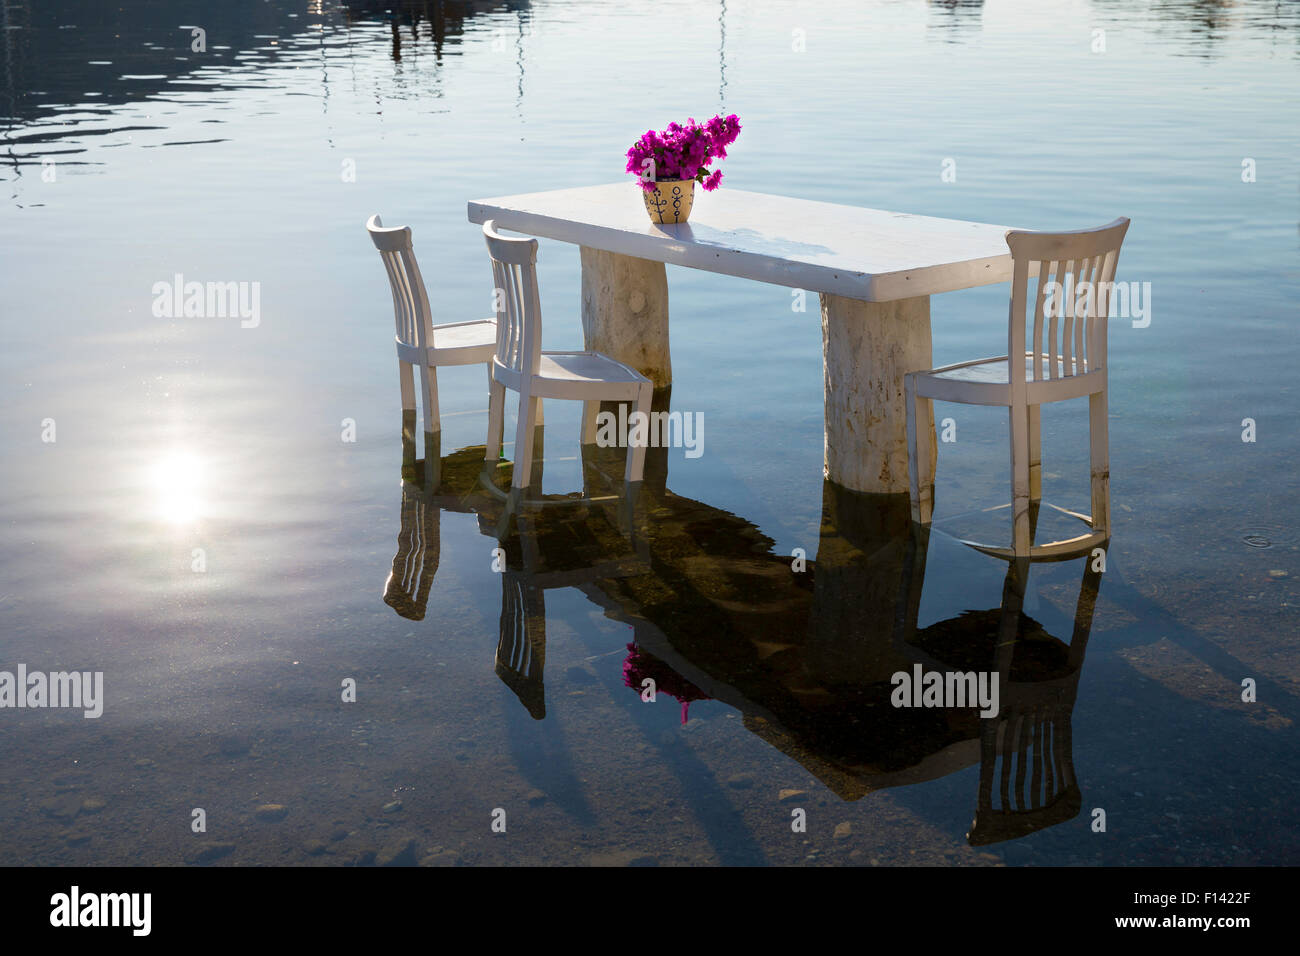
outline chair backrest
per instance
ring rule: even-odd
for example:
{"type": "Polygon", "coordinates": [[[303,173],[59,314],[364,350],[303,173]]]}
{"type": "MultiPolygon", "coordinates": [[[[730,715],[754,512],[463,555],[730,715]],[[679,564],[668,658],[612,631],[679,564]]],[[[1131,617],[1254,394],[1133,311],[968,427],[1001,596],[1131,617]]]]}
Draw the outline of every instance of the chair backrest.
{"type": "Polygon", "coordinates": [[[431,312],[426,290],[412,247],[412,235],[409,227],[383,227],[380,215],[374,215],[367,221],[366,228],[387,270],[393,298],[397,339],[401,344],[423,349],[431,345],[432,325],[431,312]]]}
{"type": "Polygon", "coordinates": [[[539,370],[541,347],[541,323],[540,304],[535,265],[538,245],[535,239],[510,238],[497,234],[494,220],[488,220],[482,228],[492,263],[494,283],[494,305],[498,327],[497,361],[510,370],[524,374],[534,374],[539,370]]]}
{"type": "Polygon", "coordinates": [[[1130,220],[1122,217],[1107,225],[1093,229],[1059,233],[1008,231],[1005,238],[1015,261],[1009,319],[1008,351],[1012,386],[1025,381],[1025,363],[1014,359],[1031,352],[1035,358],[1031,380],[1036,381],[1100,371],[1106,367],[1107,317],[1119,253],[1130,220]],[[1032,311],[1027,317],[1026,306],[1032,300],[1032,311]]]}
{"type": "Polygon", "coordinates": [[[1054,699],[1040,697],[1032,702],[1013,701],[1003,707],[999,717],[981,720],[981,765],[976,816],[967,838],[973,846],[1019,838],[1073,818],[1081,809],[1081,794],[1074,772],[1071,733],[1071,713],[1074,703],[1073,694],[1061,694],[1054,699]]]}

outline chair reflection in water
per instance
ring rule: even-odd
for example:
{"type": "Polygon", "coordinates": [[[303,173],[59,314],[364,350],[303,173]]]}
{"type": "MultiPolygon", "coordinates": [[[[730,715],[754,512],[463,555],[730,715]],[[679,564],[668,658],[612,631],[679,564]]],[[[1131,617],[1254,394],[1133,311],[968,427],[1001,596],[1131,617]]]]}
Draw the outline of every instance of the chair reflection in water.
{"type": "MultiPolygon", "coordinates": [[[[999,714],[979,719],[979,778],[976,817],[966,838],[975,846],[1019,838],[1074,818],[1080,812],[1082,800],[1073,761],[1072,717],[1101,578],[1100,565],[1092,551],[1081,557],[1084,565],[1069,644],[1053,636],[1023,612],[1032,558],[1009,560],[999,609],[971,611],[913,633],[906,639],[919,646],[941,641],[951,653],[936,653],[948,667],[990,669],[998,676],[999,714]],[[984,642],[970,640],[973,634],[996,635],[991,650],[984,642]],[[985,660],[968,656],[977,645],[985,660]]],[[[919,583],[909,602],[913,621],[919,598],[919,583]]],[[[918,541],[927,542],[932,531],[918,528],[918,541]]],[[[917,560],[923,574],[924,542],[917,560]]]]}
{"type": "Polygon", "coordinates": [[[546,716],[544,685],[544,671],[546,651],[545,606],[544,588],[538,586],[518,571],[504,571],[502,575],[502,602],[500,618],[500,636],[496,651],[494,672],[519,699],[534,719],[541,720],[546,716]]]}
{"type": "Polygon", "coordinates": [[[1001,710],[997,717],[982,719],[980,734],[981,764],[976,815],[967,839],[974,846],[1015,839],[1073,818],[1080,812],[1082,800],[1073,762],[1072,717],[1101,575],[1092,569],[1092,558],[1087,558],[1070,643],[1062,650],[1059,640],[1029,641],[1015,623],[1022,620],[1023,589],[1018,579],[1027,569],[1022,561],[1012,564],[1006,583],[997,667],[1001,692],[1001,710]],[[1048,649],[1048,654],[1033,654],[1035,649],[1048,649]]]}
{"type": "MultiPolygon", "coordinates": [[[[500,573],[502,593],[494,671],[537,721],[546,717],[544,682],[547,637],[545,591],[569,587],[587,590],[597,582],[647,573],[649,556],[645,537],[626,525],[626,502],[609,493],[612,481],[608,468],[622,450],[583,445],[582,452],[583,493],[580,497],[540,495],[524,503],[506,501],[489,490],[492,470],[513,467],[507,462],[478,475],[477,490],[456,498],[455,493],[439,498],[441,506],[476,512],[481,533],[496,540],[506,563],[500,573]],[[514,534],[506,534],[513,516],[514,534]]],[[[544,459],[533,458],[530,479],[539,487],[543,478],[544,459]]],[[[469,475],[459,464],[444,467],[444,474],[469,475]]],[[[472,447],[457,454],[467,465],[478,449],[472,447]]],[[[444,492],[465,491],[454,478],[444,492]]],[[[537,426],[536,442],[543,440],[544,426],[537,426]]]]}
{"type": "Polygon", "coordinates": [[[431,586],[439,566],[440,554],[440,507],[422,486],[410,480],[403,480],[402,485],[401,514],[397,550],[383,592],[383,600],[402,617],[416,621],[424,620],[431,586]]]}
{"type": "MultiPolygon", "coordinates": [[[[583,496],[541,496],[515,510],[490,486],[493,471],[512,468],[510,463],[484,468],[481,446],[470,446],[442,459],[435,470],[422,466],[412,434],[403,434],[403,477],[397,550],[384,585],[383,598],[401,617],[423,621],[440,558],[440,513],[444,510],[477,514],[480,533],[495,539],[505,555],[499,633],[494,670],[536,720],[545,718],[544,673],[546,650],[545,590],[556,588],[586,588],[596,581],[646,573],[649,567],[645,537],[625,527],[626,512],[610,489],[609,467],[622,450],[583,446],[583,496]],[[443,481],[432,491],[418,476],[438,473],[443,481]],[[515,533],[506,535],[513,516],[515,533]]],[[[541,484],[544,462],[534,458],[531,471],[533,481],[541,484]]],[[[537,443],[542,441],[543,426],[538,426],[537,443]]],[[[651,458],[662,460],[659,449],[651,458]]]]}
{"type": "MultiPolygon", "coordinates": [[[[596,582],[646,573],[649,569],[643,540],[630,544],[606,511],[579,500],[539,511],[521,511],[517,516],[517,535],[504,542],[507,566],[502,572],[502,598],[499,633],[494,670],[536,720],[545,718],[544,671],[546,652],[546,619],[545,592],[549,589],[574,587],[585,590],[596,582]]],[[[486,534],[491,520],[480,517],[480,527],[486,534]]]]}

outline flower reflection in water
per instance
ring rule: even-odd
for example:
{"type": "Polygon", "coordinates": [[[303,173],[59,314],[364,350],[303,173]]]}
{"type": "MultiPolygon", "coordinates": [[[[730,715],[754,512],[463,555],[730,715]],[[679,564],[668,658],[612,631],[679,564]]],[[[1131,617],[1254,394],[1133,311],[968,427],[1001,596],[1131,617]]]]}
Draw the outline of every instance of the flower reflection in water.
{"type": "Polygon", "coordinates": [[[690,703],[697,700],[711,700],[709,696],[662,661],[638,647],[635,643],[629,643],[627,647],[628,653],[623,666],[624,683],[628,687],[642,692],[646,685],[642,682],[648,679],[652,680],[655,691],[665,693],[681,702],[681,722],[684,726],[689,720],[688,709],[690,703]]]}

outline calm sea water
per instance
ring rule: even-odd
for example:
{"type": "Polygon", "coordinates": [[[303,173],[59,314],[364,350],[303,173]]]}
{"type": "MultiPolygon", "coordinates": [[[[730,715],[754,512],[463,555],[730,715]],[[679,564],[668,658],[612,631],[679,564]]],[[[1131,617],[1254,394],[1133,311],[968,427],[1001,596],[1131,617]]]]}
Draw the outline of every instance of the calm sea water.
{"type": "MultiPolygon", "coordinates": [[[[0,863],[508,863],[1213,864],[1300,863],[1297,646],[1297,237],[1300,9],[1268,2],[657,3],[654,15],[617,3],[141,3],[0,1],[0,284],[0,669],[104,671],[104,716],[92,721],[71,710],[0,710],[0,863]],[[1077,561],[1033,568],[1008,692],[1056,728],[1057,809],[1018,817],[981,809],[980,764],[993,773],[996,741],[972,714],[889,708],[889,674],[915,661],[988,668],[995,652],[1006,568],[937,532],[919,549],[894,508],[843,500],[822,483],[821,343],[817,312],[792,313],[789,289],[670,269],[675,408],[704,414],[705,454],[653,454],[644,498],[647,540],[638,554],[599,508],[553,508],[505,541],[506,574],[493,570],[495,499],[475,486],[486,404],[481,368],[442,373],[446,493],[405,485],[389,291],[362,224],[371,213],[412,227],[437,321],[488,313],[491,277],[467,199],[619,180],[626,146],[650,125],[735,111],[745,127],[724,168],[727,186],[952,218],[1069,230],[1131,216],[1119,279],[1149,285],[1149,325],[1116,319],[1110,332],[1114,537],[1100,582],[1077,561]],[[184,279],[259,284],[259,321],[155,317],[153,286],[184,279]],[[631,686],[647,675],[662,689],[650,704],[631,686]]],[[[939,517],[963,533],[1006,496],[1006,426],[997,410],[941,406],[959,440],[939,447],[939,517]]],[[[935,363],[995,353],[1005,340],[1005,286],[940,295],[933,300],[935,363]]],[[[1044,414],[1047,500],[1087,508],[1086,413],[1070,404],[1044,414]]],[[[577,250],[543,241],[539,266],[549,349],[579,345],[577,250]]],[[[582,489],[577,407],[548,404],[543,490],[560,496],[582,489]]]]}

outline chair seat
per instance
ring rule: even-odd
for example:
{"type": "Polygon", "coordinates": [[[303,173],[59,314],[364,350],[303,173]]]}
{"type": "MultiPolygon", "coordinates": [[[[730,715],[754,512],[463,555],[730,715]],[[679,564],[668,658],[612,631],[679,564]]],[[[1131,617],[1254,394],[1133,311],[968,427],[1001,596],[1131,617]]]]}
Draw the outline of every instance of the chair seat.
{"type": "Polygon", "coordinates": [[[494,317],[431,327],[432,343],[423,356],[417,346],[405,344],[399,340],[396,344],[398,356],[404,361],[417,365],[426,363],[433,367],[466,365],[490,362],[496,348],[497,328],[494,317]]]}
{"type": "Polygon", "coordinates": [[[433,326],[432,349],[438,352],[457,351],[463,349],[471,349],[480,350],[485,348],[491,351],[495,350],[497,335],[497,326],[494,317],[471,321],[437,326],[433,326]]]}
{"type": "MultiPolygon", "coordinates": [[[[1007,357],[1002,356],[974,362],[945,367],[926,373],[935,377],[958,381],[985,382],[995,384],[1009,384],[1009,367],[1007,357]]],[[[1045,380],[1050,373],[1051,361],[1048,356],[1039,356],[1040,377],[1045,380]]],[[[1027,380],[1033,380],[1034,370],[1034,356],[1026,355],[1024,361],[1027,380]]],[[[1058,358],[1055,377],[1060,378],[1066,375],[1066,363],[1058,358]]],[[[1069,364],[1069,374],[1075,374],[1076,365],[1072,360],[1069,364]]],[[[1086,368],[1080,370],[1079,374],[1086,374],[1086,368]]]]}
{"type": "Polygon", "coordinates": [[[644,376],[622,363],[600,353],[592,352],[542,352],[537,377],[566,384],[605,384],[616,383],[639,384],[649,381],[644,376]]]}
{"type": "MultiPolygon", "coordinates": [[[[1009,363],[1006,355],[916,372],[917,394],[942,400],[1004,403],[1009,400],[1010,386],[1009,363]]],[[[1101,371],[1090,372],[1072,360],[1068,363],[1058,357],[1054,378],[1048,378],[1053,361],[1046,355],[1037,356],[1040,379],[1034,380],[1036,358],[1028,353],[1024,359],[1028,398],[1032,404],[1074,397],[1105,389],[1105,376],[1101,371]]]]}

